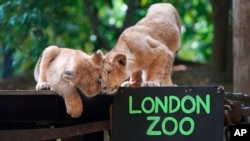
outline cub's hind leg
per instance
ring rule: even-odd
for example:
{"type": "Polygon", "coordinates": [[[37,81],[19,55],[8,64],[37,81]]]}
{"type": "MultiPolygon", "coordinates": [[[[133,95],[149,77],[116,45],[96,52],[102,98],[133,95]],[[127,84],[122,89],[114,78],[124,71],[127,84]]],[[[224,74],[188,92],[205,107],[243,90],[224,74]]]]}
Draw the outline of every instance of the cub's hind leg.
{"type": "Polygon", "coordinates": [[[165,68],[165,72],[161,80],[161,86],[173,86],[172,80],[171,75],[172,77],[172,73],[173,61],[172,62],[169,58],[169,61],[167,63],[165,68]]]}
{"type": "Polygon", "coordinates": [[[167,57],[166,55],[166,60],[165,69],[164,69],[165,71],[163,76],[161,80],[161,86],[177,86],[173,84],[172,79],[172,72],[175,56],[176,55],[168,55],[167,57]]]}
{"type": "Polygon", "coordinates": [[[47,71],[51,63],[58,54],[59,52],[59,48],[56,46],[50,46],[46,48],[43,52],[41,57],[38,61],[37,68],[35,69],[39,69],[34,71],[38,72],[38,76],[37,81],[36,90],[49,90],[50,88],[50,86],[48,82],[47,81],[47,71]]]}
{"type": "Polygon", "coordinates": [[[172,74],[174,62],[175,57],[175,53],[170,52],[168,53],[167,54],[166,59],[165,57],[166,62],[164,70],[165,70],[164,74],[161,80],[161,86],[177,86],[173,84],[172,79],[172,74]]]}

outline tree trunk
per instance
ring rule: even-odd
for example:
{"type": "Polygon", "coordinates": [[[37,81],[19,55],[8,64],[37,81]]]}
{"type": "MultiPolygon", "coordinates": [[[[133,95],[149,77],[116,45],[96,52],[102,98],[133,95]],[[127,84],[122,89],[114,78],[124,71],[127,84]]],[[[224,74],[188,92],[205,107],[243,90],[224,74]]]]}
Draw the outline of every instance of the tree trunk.
{"type": "Polygon", "coordinates": [[[5,49],[5,44],[3,48],[4,55],[3,58],[4,56],[3,61],[3,79],[4,79],[8,78],[12,76],[12,71],[13,73],[12,68],[13,70],[12,66],[13,60],[13,56],[14,50],[12,49],[5,49]]]}
{"type": "Polygon", "coordinates": [[[234,74],[233,72],[234,78],[234,91],[237,92],[245,93],[250,95],[250,54],[249,56],[250,50],[250,28],[249,24],[250,16],[250,0],[233,0],[233,43],[234,63],[234,74]]]}

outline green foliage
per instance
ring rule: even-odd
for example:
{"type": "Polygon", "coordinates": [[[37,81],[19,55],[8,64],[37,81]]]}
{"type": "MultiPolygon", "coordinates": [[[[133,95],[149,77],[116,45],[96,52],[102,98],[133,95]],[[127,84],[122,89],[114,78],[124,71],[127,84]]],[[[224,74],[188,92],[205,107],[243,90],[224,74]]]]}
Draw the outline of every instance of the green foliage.
{"type": "Polygon", "coordinates": [[[211,6],[209,0],[192,0],[188,1],[184,0],[143,0],[139,1],[127,0],[114,0],[102,1],[80,0],[66,0],[56,1],[43,0],[39,1],[27,0],[2,0],[0,4],[0,26],[1,30],[0,35],[0,73],[4,72],[5,66],[3,66],[6,61],[5,52],[11,52],[13,61],[10,61],[13,72],[11,75],[21,74],[28,71],[32,70],[37,60],[44,48],[51,44],[55,44],[59,46],[80,49],[90,54],[97,49],[102,49],[105,53],[114,46],[121,32],[127,27],[134,24],[144,16],[148,7],[153,3],[160,2],[170,2],[176,7],[180,14],[183,26],[182,29],[182,45],[177,57],[184,60],[205,63],[209,61],[211,56],[211,44],[213,36],[212,32],[213,28],[211,18],[211,6]]]}
{"type": "MultiPolygon", "coordinates": [[[[194,0],[187,2],[177,10],[180,12],[183,26],[182,34],[182,42],[181,49],[177,55],[178,58],[181,59],[188,61],[191,61],[203,63],[210,61],[212,52],[211,44],[212,45],[213,34],[212,15],[212,9],[211,5],[208,0],[194,0]]],[[[177,2],[181,3],[180,1],[177,2]]]]}
{"type": "Polygon", "coordinates": [[[67,0],[54,3],[50,1],[46,0],[41,1],[23,0],[7,0],[0,4],[0,22],[1,30],[0,37],[1,39],[0,44],[3,48],[3,53],[10,49],[15,51],[12,57],[15,61],[12,62],[13,69],[15,74],[20,74],[33,68],[36,61],[40,55],[44,48],[51,44],[55,44],[61,46],[65,46],[74,48],[81,49],[89,53],[93,52],[93,46],[89,40],[89,38],[91,31],[90,27],[89,27],[87,18],[83,14],[83,3],[79,0],[75,1],[67,0]]]}

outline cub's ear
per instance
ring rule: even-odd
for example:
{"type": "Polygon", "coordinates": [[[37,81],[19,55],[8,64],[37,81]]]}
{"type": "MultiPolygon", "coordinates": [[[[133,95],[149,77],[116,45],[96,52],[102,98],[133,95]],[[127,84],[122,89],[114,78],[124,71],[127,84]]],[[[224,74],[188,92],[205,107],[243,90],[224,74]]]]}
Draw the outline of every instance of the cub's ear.
{"type": "Polygon", "coordinates": [[[64,71],[63,74],[63,78],[68,79],[74,79],[76,76],[74,72],[70,71],[64,71]]]}
{"type": "Polygon", "coordinates": [[[79,80],[79,78],[77,78],[75,73],[72,71],[64,71],[62,75],[63,79],[71,85],[73,86],[76,85],[79,80]]]}
{"type": "Polygon", "coordinates": [[[123,66],[125,66],[127,61],[126,56],[123,54],[118,54],[114,56],[113,61],[115,63],[118,65],[123,66]]]}
{"type": "Polygon", "coordinates": [[[103,54],[101,50],[97,50],[91,57],[92,61],[96,64],[99,65],[101,65],[103,60],[103,54]]]}

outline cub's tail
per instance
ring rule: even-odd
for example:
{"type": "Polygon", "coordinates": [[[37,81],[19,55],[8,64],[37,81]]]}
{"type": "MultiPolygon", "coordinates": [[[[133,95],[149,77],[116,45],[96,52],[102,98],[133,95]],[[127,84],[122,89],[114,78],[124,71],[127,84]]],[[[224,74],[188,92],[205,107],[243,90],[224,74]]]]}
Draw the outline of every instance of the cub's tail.
{"type": "Polygon", "coordinates": [[[37,83],[38,81],[38,80],[40,72],[39,70],[42,56],[40,56],[35,67],[34,72],[34,78],[37,83]]]}

